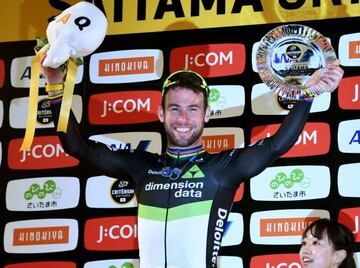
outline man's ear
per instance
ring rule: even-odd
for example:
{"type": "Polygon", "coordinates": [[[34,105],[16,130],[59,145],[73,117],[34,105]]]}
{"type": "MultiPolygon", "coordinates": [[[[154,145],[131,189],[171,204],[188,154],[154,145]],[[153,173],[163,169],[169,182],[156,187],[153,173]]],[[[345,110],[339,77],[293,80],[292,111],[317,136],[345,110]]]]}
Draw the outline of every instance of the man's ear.
{"type": "Polygon", "coordinates": [[[159,105],[157,113],[158,115],[158,119],[159,117],[160,122],[164,123],[164,111],[162,106],[160,105],[159,105]]]}
{"type": "Polygon", "coordinates": [[[210,105],[208,105],[208,107],[206,109],[205,113],[204,122],[206,123],[210,120],[211,110],[210,105]]]}

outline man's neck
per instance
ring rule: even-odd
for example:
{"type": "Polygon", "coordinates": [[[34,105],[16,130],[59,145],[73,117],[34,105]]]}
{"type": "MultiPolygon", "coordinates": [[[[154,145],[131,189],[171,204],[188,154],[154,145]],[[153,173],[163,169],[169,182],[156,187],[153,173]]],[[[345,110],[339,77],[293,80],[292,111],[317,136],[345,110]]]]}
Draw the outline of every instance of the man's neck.
{"type": "Polygon", "coordinates": [[[202,145],[198,145],[198,146],[182,148],[180,147],[174,148],[168,147],[166,151],[167,154],[170,155],[177,155],[175,156],[188,155],[197,154],[204,151],[204,147],[202,145]]]}

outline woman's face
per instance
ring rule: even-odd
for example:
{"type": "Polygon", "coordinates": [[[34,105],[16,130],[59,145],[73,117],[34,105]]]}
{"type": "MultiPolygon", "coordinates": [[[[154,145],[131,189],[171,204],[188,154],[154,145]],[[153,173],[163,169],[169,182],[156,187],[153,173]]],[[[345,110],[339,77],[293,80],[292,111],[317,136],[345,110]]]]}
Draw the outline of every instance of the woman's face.
{"type": "Polygon", "coordinates": [[[303,239],[301,248],[299,253],[301,262],[304,268],[334,268],[338,267],[341,263],[346,255],[345,251],[343,250],[336,251],[333,246],[330,242],[326,233],[324,233],[323,237],[320,239],[313,237],[310,230],[303,239]]]}

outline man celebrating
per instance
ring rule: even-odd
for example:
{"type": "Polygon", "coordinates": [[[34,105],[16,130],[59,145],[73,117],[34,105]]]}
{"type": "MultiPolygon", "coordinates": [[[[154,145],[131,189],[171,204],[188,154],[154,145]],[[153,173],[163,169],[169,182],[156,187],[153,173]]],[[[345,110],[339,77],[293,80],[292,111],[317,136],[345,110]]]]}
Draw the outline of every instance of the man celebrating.
{"type": "MultiPolygon", "coordinates": [[[[72,113],[66,133],[59,133],[60,138],[66,152],[82,161],[87,161],[106,175],[117,178],[126,173],[136,183],[136,193],[138,204],[138,229],[140,260],[140,267],[146,268],[163,267],[201,268],[217,266],[217,259],[226,222],[231,209],[234,195],[241,182],[260,173],[280,156],[288,151],[296,141],[307,119],[311,106],[312,99],[297,102],[286,117],[277,133],[271,137],[261,140],[249,147],[243,149],[239,148],[209,155],[204,149],[201,138],[204,126],[210,119],[210,108],[208,104],[209,87],[204,79],[198,74],[189,70],[179,70],[168,77],[163,84],[162,93],[162,104],[158,110],[159,119],[164,125],[167,142],[166,152],[160,155],[144,151],[112,150],[106,145],[82,139],[77,128],[77,124],[72,113]]],[[[62,95],[61,86],[64,80],[64,72],[58,69],[43,68],[55,123],[58,119],[62,95]]],[[[336,89],[343,75],[343,70],[339,67],[327,68],[316,84],[324,91],[331,92],[336,89]]]]}

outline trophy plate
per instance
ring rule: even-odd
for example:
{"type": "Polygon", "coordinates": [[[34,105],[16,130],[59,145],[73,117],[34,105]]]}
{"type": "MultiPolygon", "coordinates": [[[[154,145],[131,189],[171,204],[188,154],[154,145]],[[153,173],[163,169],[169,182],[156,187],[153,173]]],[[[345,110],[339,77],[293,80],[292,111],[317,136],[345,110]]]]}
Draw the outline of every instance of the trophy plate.
{"type": "Polygon", "coordinates": [[[327,67],[333,64],[337,59],[334,49],[328,40],[321,34],[317,31],[309,27],[298,24],[289,24],[274,28],[270,31],[261,39],[256,56],[256,63],[260,78],[269,88],[280,96],[291,99],[302,99],[305,97],[313,97],[323,93],[322,89],[311,83],[310,78],[319,68],[327,67]]]}

